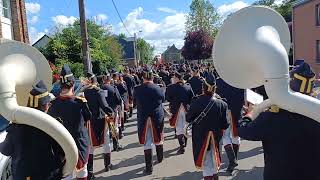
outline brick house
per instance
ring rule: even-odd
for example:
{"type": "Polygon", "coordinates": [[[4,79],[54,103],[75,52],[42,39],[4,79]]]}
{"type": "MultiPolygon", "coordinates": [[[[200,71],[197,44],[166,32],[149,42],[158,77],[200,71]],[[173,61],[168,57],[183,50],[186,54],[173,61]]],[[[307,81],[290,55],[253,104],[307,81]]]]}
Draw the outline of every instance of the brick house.
{"type": "Polygon", "coordinates": [[[293,8],[292,18],[293,22],[292,26],[293,32],[292,34],[293,38],[293,51],[294,51],[293,55],[295,60],[299,60],[300,59],[304,60],[311,65],[312,68],[317,74],[320,73],[320,0],[302,0],[295,4],[293,8]]]}
{"type": "Polygon", "coordinates": [[[27,21],[26,13],[25,4],[24,0],[0,0],[0,14],[1,12],[0,21],[0,38],[4,38],[18,41],[23,42],[29,44],[27,21]]]}
{"type": "Polygon", "coordinates": [[[168,46],[167,48],[168,49],[164,51],[161,56],[165,62],[177,63],[181,61],[182,59],[181,50],[177,48],[176,47],[174,44],[172,46],[168,46]]]}

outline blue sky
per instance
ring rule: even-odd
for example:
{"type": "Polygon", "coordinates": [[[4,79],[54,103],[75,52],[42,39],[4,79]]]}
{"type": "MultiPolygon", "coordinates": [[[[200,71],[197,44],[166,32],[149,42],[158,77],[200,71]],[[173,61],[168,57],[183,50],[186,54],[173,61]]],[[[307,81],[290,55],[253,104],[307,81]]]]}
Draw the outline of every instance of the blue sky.
{"type": "MultiPolygon", "coordinates": [[[[120,21],[112,4],[112,0],[86,0],[86,12],[87,18],[95,19],[104,26],[111,27],[114,34],[124,33],[128,36],[132,35],[135,32],[139,32],[137,36],[145,38],[150,43],[156,47],[156,52],[159,53],[166,49],[167,46],[174,44],[179,48],[183,45],[184,29],[185,15],[189,10],[189,6],[192,0],[114,0],[117,6],[121,16],[125,23],[129,33],[127,33],[120,21]]],[[[31,42],[35,42],[40,37],[44,34],[50,34],[56,26],[62,27],[73,22],[78,16],[78,0],[26,0],[29,31],[31,42]]],[[[221,15],[225,16],[252,3],[254,0],[218,0],[216,1],[211,1],[218,10],[221,15]]]]}

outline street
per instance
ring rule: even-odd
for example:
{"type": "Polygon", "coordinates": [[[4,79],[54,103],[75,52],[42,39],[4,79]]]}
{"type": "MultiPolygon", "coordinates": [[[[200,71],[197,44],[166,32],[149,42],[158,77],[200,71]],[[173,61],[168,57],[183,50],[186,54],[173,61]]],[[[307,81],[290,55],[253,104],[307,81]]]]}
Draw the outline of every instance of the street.
{"type": "MultiPolygon", "coordinates": [[[[177,139],[174,139],[174,130],[170,128],[167,118],[165,124],[164,161],[160,164],[156,164],[156,159],[155,148],[153,151],[154,170],[152,175],[146,176],[142,173],[145,167],[143,150],[143,146],[139,145],[137,131],[135,114],[126,125],[126,128],[124,132],[125,137],[120,142],[124,148],[122,151],[116,152],[112,152],[112,158],[113,170],[108,172],[104,172],[103,158],[101,149],[95,150],[94,163],[94,167],[95,175],[97,180],[107,179],[118,180],[134,179],[149,180],[153,179],[156,180],[162,179],[167,180],[195,180],[202,179],[202,172],[196,170],[193,161],[192,149],[191,144],[191,140],[188,140],[188,146],[184,155],[176,155],[178,144],[177,139]]],[[[243,141],[240,148],[239,159],[239,165],[236,169],[233,176],[228,176],[225,171],[227,166],[227,157],[223,151],[222,160],[223,163],[219,175],[221,180],[262,180],[263,168],[263,151],[260,142],[255,142],[243,141]]]]}

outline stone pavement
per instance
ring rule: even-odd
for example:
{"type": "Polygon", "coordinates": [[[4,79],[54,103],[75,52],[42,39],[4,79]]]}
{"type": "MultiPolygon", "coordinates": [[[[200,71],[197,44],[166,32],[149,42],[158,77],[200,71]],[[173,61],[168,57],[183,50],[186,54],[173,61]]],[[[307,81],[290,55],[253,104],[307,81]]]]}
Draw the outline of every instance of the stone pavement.
{"type": "MultiPolygon", "coordinates": [[[[196,170],[194,165],[191,144],[191,140],[189,140],[185,155],[176,155],[178,144],[177,139],[174,139],[174,130],[169,126],[167,118],[165,125],[164,160],[161,164],[154,164],[154,171],[152,175],[146,176],[142,173],[145,167],[144,161],[143,146],[139,145],[137,131],[135,115],[126,125],[126,128],[124,132],[125,137],[120,141],[124,149],[121,151],[112,153],[112,158],[113,170],[104,173],[103,157],[101,153],[101,149],[95,150],[94,163],[94,169],[97,180],[109,179],[114,180],[125,180],[129,179],[150,180],[197,180],[202,179],[202,173],[196,170]]],[[[225,172],[227,159],[225,153],[222,154],[222,167],[219,174],[221,180],[262,180],[263,168],[263,151],[260,142],[253,142],[243,141],[240,148],[239,161],[239,165],[233,176],[228,176],[225,172]]],[[[153,161],[156,163],[156,159],[155,148],[153,151],[153,161]]]]}

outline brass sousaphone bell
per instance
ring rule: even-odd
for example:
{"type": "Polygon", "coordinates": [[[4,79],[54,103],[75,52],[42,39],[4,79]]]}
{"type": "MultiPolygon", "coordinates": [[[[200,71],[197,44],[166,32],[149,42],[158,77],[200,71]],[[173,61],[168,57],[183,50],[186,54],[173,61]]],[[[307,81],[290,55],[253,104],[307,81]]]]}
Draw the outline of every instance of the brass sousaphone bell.
{"type": "Polygon", "coordinates": [[[77,163],[78,157],[78,150],[73,138],[66,128],[55,119],[47,114],[35,109],[26,107],[29,93],[32,88],[32,85],[36,84],[39,80],[43,80],[48,88],[50,89],[52,81],[52,73],[49,64],[43,55],[36,49],[26,44],[15,41],[0,39],[0,75],[1,79],[0,84],[0,114],[8,120],[14,123],[28,125],[39,129],[51,136],[62,148],[65,154],[66,162],[63,171],[64,176],[72,174],[73,171],[77,163]]]}

